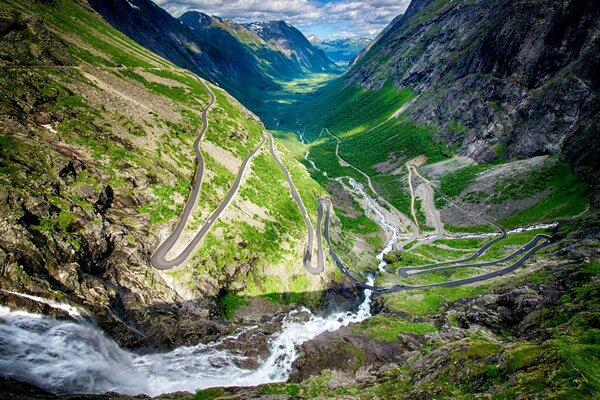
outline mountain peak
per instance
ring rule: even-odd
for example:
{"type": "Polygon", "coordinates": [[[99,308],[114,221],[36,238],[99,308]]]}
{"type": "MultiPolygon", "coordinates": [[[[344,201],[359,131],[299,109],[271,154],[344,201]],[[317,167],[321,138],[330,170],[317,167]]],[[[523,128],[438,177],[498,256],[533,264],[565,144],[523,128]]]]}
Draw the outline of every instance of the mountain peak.
{"type": "Polygon", "coordinates": [[[306,37],[310,43],[311,42],[314,46],[314,44],[318,44],[322,42],[318,37],[313,34],[311,34],[306,37]]]}

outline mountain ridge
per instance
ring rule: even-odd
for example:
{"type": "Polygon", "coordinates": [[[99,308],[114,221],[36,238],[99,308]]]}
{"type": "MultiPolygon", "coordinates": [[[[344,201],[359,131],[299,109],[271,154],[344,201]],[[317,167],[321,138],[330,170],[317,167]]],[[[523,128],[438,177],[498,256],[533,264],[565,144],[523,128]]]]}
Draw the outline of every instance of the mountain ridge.
{"type": "Polygon", "coordinates": [[[174,63],[218,84],[230,92],[246,106],[256,113],[265,108],[264,101],[258,94],[273,93],[281,89],[280,81],[286,81],[316,71],[334,72],[335,67],[325,56],[312,47],[300,32],[292,27],[286,28],[283,33],[291,33],[293,38],[287,41],[283,35],[283,42],[292,44],[291,48],[284,48],[274,43],[268,43],[243,26],[232,21],[194,11],[189,11],[176,18],[149,0],[90,0],[90,5],[111,25],[142,45],[174,63]],[[296,51],[294,46],[298,43],[300,47],[296,51]]]}
{"type": "Polygon", "coordinates": [[[312,45],[300,31],[284,21],[269,21],[267,22],[256,22],[243,24],[243,26],[255,33],[267,42],[274,43],[288,53],[292,58],[296,58],[301,65],[313,72],[333,72],[337,70],[336,66],[327,57],[323,51],[312,46],[312,45]]]}
{"type": "MultiPolygon", "coordinates": [[[[579,142],[573,135],[580,131],[597,131],[598,98],[600,87],[593,65],[598,65],[598,43],[593,38],[598,29],[599,11],[590,1],[567,1],[560,4],[519,2],[511,5],[478,1],[463,7],[438,1],[412,1],[404,17],[392,23],[366,54],[362,55],[346,75],[345,80],[369,88],[381,88],[389,78],[396,87],[411,87],[419,96],[402,114],[418,122],[440,124],[439,136],[454,146],[459,146],[461,153],[482,161],[490,161],[499,155],[510,158],[561,152],[562,145],[579,142]],[[530,28],[520,20],[525,15],[535,15],[539,23],[530,28]],[[464,130],[454,131],[448,125],[451,120],[464,126],[464,130]],[[486,93],[478,97],[476,87],[489,87],[486,93]],[[482,23],[470,23],[476,14],[482,23]],[[553,110],[568,110],[562,117],[553,110]],[[506,37],[520,38],[517,42],[506,41],[506,37]],[[543,109],[547,103],[554,104],[551,110],[543,109]],[[547,15],[540,14],[540,10],[549,10],[547,15]],[[390,68],[390,74],[382,73],[386,68],[390,68]],[[458,26],[468,27],[459,32],[458,26]]],[[[597,150],[597,140],[591,140],[591,145],[597,150]]]]}

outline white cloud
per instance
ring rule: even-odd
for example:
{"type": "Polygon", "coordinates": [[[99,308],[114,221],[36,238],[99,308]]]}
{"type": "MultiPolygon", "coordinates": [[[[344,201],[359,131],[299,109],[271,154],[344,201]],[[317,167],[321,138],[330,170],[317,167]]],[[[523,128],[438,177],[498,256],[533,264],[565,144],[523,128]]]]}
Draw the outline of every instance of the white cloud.
{"type": "Polygon", "coordinates": [[[342,0],[324,3],[314,0],[153,0],[176,17],[189,10],[196,10],[209,14],[232,19],[240,23],[259,21],[284,20],[295,26],[303,28],[325,24],[340,23],[344,25],[344,31],[348,31],[353,36],[374,36],[384,28],[395,16],[404,12],[411,0],[384,0],[364,1],[342,0]]]}

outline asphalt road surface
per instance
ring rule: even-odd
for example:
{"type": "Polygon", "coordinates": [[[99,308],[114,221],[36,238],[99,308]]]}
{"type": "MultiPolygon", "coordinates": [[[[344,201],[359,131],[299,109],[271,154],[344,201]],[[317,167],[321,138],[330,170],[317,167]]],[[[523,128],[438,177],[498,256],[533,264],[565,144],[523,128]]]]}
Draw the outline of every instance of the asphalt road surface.
{"type": "Polygon", "coordinates": [[[319,202],[319,213],[317,225],[317,265],[313,268],[312,261],[314,230],[306,209],[300,196],[291,178],[288,170],[278,157],[275,151],[272,135],[268,134],[270,142],[270,151],[273,158],[279,166],[285,176],[289,186],[291,195],[297,204],[304,219],[307,230],[307,242],[304,254],[303,261],[304,267],[312,274],[320,274],[324,269],[324,256],[321,237],[321,224],[322,214],[319,202]]]}
{"type": "MultiPolygon", "coordinates": [[[[463,267],[478,267],[495,265],[503,263],[523,254],[523,256],[514,263],[501,269],[488,273],[464,279],[425,285],[417,285],[413,286],[405,285],[395,285],[389,288],[383,288],[366,284],[355,279],[340,259],[333,249],[330,239],[329,231],[331,204],[329,200],[325,199],[319,199],[319,204],[327,200],[325,221],[324,236],[329,248],[329,253],[339,270],[356,286],[363,289],[368,289],[380,293],[386,293],[429,288],[434,287],[450,287],[463,285],[482,281],[510,273],[524,264],[537,251],[553,243],[553,239],[549,236],[545,235],[538,235],[532,239],[529,243],[510,255],[502,259],[484,263],[464,265],[446,266],[448,264],[453,264],[458,262],[458,260],[445,263],[433,264],[428,267],[438,266],[442,267],[434,270],[440,270],[463,267]]],[[[430,269],[421,273],[428,273],[435,269],[430,269]]],[[[322,207],[318,207],[321,213],[322,207]]],[[[485,245],[489,248],[489,243],[485,245]]]]}
{"type": "Polygon", "coordinates": [[[205,163],[200,150],[200,144],[208,127],[207,113],[215,102],[215,96],[202,79],[196,77],[211,97],[209,103],[202,113],[201,117],[203,125],[194,143],[194,148],[198,162],[197,170],[193,188],[187,200],[179,222],[171,234],[158,247],[150,259],[151,263],[156,269],[167,270],[184,263],[192,254],[237,193],[245,172],[251,160],[260,150],[268,137],[271,156],[277,163],[284,174],[290,188],[290,193],[300,209],[307,227],[307,242],[303,259],[304,266],[311,274],[320,274],[324,269],[324,257],[321,236],[322,212],[319,212],[319,217],[317,225],[317,266],[312,266],[312,254],[314,235],[314,230],[306,209],[285,165],[281,162],[276,153],[272,136],[267,133],[263,133],[260,144],[244,159],[234,182],[225,198],[212,213],[199,230],[178,255],[171,259],[167,259],[167,255],[178,241],[197,203],[205,170],[205,163]]]}

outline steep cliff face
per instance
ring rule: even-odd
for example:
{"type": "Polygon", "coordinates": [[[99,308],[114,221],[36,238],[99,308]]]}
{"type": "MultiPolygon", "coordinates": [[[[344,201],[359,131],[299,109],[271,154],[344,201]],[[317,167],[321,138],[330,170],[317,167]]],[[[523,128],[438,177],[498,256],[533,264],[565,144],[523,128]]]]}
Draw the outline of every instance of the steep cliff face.
{"type": "MultiPolygon", "coordinates": [[[[285,310],[283,303],[317,300],[330,281],[332,267],[321,277],[308,276],[301,263],[305,232],[302,218],[275,162],[262,150],[247,170],[239,194],[189,261],[171,271],[159,271],[150,266],[150,256],[175,225],[190,191],[197,164],[193,144],[202,125],[200,114],[210,101],[208,91],[194,76],[144,48],[107,25],[98,14],[79,2],[64,0],[49,3],[9,1],[0,8],[1,49],[0,144],[0,303],[47,312],[51,309],[24,294],[83,306],[116,341],[127,346],[170,346],[207,339],[230,329],[229,317],[235,318],[235,304],[275,300],[274,310],[285,310]]],[[[263,127],[258,119],[223,90],[207,83],[217,100],[208,114],[209,127],[201,144],[206,171],[198,204],[181,238],[189,240],[227,194],[243,159],[260,143],[263,127]]],[[[286,152],[279,150],[312,216],[316,216],[316,198],[323,190],[308,177],[307,171],[286,152]]]]}
{"type": "Polygon", "coordinates": [[[437,134],[462,153],[481,161],[489,161],[498,157],[521,158],[544,154],[555,154],[565,149],[567,155],[579,154],[571,158],[575,162],[596,162],[588,155],[598,150],[598,139],[588,132],[594,131],[600,106],[600,56],[598,36],[600,31],[600,10],[593,0],[535,1],[459,1],[415,0],[402,18],[393,22],[348,73],[347,80],[367,88],[380,89],[389,81],[398,88],[411,88],[418,96],[402,114],[419,123],[437,126],[437,134]]]}

